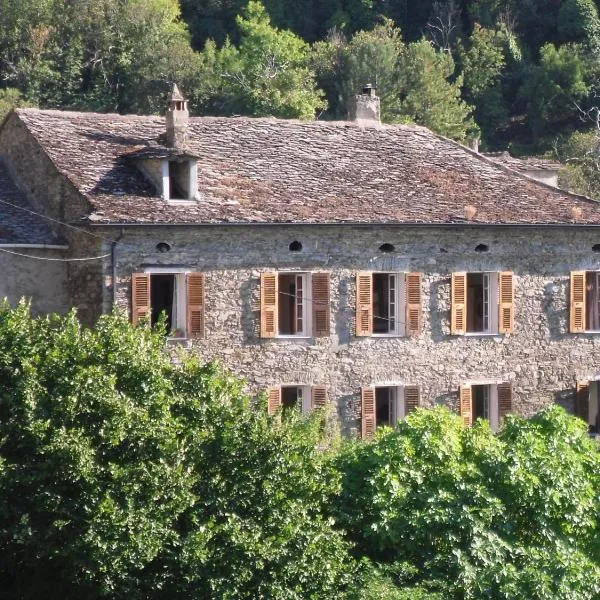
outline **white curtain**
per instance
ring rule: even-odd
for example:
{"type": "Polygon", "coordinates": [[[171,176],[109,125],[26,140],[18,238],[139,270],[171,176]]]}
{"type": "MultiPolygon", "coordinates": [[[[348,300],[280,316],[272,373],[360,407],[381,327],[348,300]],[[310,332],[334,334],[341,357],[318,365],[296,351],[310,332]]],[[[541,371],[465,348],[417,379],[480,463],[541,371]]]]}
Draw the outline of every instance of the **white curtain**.
{"type": "Polygon", "coordinates": [[[171,334],[179,327],[178,320],[178,279],[175,274],[173,284],[173,293],[172,306],[170,318],[171,328],[171,334]]]}

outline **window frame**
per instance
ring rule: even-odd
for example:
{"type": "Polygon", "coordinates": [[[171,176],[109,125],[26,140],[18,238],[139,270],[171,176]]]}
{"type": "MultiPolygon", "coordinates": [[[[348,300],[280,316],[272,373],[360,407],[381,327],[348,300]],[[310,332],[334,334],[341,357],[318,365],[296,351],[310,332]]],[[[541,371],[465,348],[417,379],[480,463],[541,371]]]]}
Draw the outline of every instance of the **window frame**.
{"type": "MultiPolygon", "coordinates": [[[[310,339],[313,335],[312,310],[309,310],[309,304],[312,308],[312,272],[308,271],[276,271],[277,281],[278,306],[277,311],[277,333],[275,337],[279,339],[310,339]],[[280,333],[280,328],[279,323],[282,312],[282,306],[281,297],[288,294],[281,291],[280,280],[280,276],[294,276],[297,282],[298,277],[302,277],[302,289],[303,293],[302,312],[302,320],[303,328],[301,332],[293,333],[280,333]]],[[[297,306],[298,288],[296,283],[296,287],[293,318],[296,322],[298,318],[297,311],[297,306]]]]}
{"type": "MultiPolygon", "coordinates": [[[[407,337],[406,308],[406,280],[407,272],[401,271],[371,271],[371,286],[372,290],[371,307],[371,333],[369,337],[391,338],[398,337],[407,337]],[[392,276],[396,277],[395,296],[395,327],[394,331],[383,332],[374,332],[375,316],[375,297],[374,275],[388,275],[388,290],[390,289],[389,282],[389,277],[392,276]]],[[[390,303],[390,299],[388,297],[388,307],[390,303]]],[[[387,386],[375,386],[378,387],[389,387],[387,386]]],[[[388,316],[388,321],[391,320],[388,316]]]]}
{"type": "Polygon", "coordinates": [[[296,405],[294,408],[300,411],[300,414],[307,415],[312,411],[312,385],[304,384],[290,384],[284,383],[279,385],[281,391],[282,403],[281,402],[282,409],[286,408],[283,403],[283,394],[284,388],[295,388],[297,391],[296,405]],[[298,397],[298,390],[300,393],[300,397],[298,397]]]}
{"type": "Polygon", "coordinates": [[[375,393],[375,429],[385,426],[394,427],[406,417],[405,398],[405,385],[377,385],[373,386],[375,393]],[[378,424],[377,419],[377,389],[388,389],[392,391],[392,394],[390,400],[390,411],[389,425],[378,424]]]}
{"type": "Polygon", "coordinates": [[[471,427],[475,422],[476,420],[483,419],[488,421],[493,432],[497,432],[500,426],[500,415],[499,406],[498,387],[502,383],[486,381],[481,381],[479,382],[473,382],[466,384],[462,387],[468,386],[471,391],[471,407],[470,411],[471,417],[471,427]],[[475,417],[475,387],[482,387],[487,388],[488,413],[488,417],[475,417]]]}
{"type": "Polygon", "coordinates": [[[162,196],[165,201],[175,204],[196,202],[198,194],[197,169],[197,160],[189,158],[184,160],[174,160],[166,158],[162,160],[161,167],[162,191],[162,196]],[[187,198],[171,198],[171,182],[170,163],[186,163],[188,171],[187,194],[187,198]]]}
{"type": "MultiPolygon", "coordinates": [[[[466,271],[466,289],[465,308],[466,316],[464,337],[475,337],[501,335],[499,331],[499,314],[500,306],[499,283],[500,271],[466,271]],[[471,313],[468,295],[469,283],[469,276],[480,274],[484,277],[483,287],[486,288],[485,281],[487,276],[487,298],[483,298],[484,306],[487,306],[487,318],[488,324],[487,328],[480,331],[467,331],[469,315],[471,313]]],[[[484,312],[482,319],[485,323],[486,317],[484,312]]]]}
{"type": "Polygon", "coordinates": [[[186,284],[186,276],[194,272],[189,269],[162,267],[153,267],[144,269],[143,273],[150,275],[150,290],[152,285],[152,275],[173,275],[175,279],[175,283],[177,298],[177,326],[171,331],[182,330],[183,336],[173,336],[168,333],[166,339],[169,341],[179,341],[186,342],[189,338],[188,324],[187,322],[188,302],[186,284]]]}

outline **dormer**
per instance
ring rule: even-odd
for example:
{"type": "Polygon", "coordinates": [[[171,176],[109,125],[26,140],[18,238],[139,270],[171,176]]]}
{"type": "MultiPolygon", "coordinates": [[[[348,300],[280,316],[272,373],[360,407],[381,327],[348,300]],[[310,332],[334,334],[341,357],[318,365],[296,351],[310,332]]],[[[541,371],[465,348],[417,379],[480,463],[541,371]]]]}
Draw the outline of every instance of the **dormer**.
{"type": "Polygon", "coordinates": [[[197,157],[190,152],[187,144],[189,116],[187,102],[175,84],[169,94],[166,115],[166,137],[162,138],[164,145],[157,143],[134,153],[129,156],[148,180],[152,182],[163,199],[167,201],[197,201],[197,157]]]}

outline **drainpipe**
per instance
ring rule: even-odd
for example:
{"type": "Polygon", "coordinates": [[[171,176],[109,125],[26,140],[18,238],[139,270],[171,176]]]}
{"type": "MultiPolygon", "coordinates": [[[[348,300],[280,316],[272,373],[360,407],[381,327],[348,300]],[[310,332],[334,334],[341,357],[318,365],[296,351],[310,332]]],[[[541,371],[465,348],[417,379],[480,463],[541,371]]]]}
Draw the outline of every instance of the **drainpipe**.
{"type": "Polygon", "coordinates": [[[116,298],[117,294],[117,250],[117,245],[124,235],[124,230],[125,229],[121,228],[119,236],[112,242],[111,247],[112,273],[113,301],[112,307],[112,311],[114,312],[117,304],[116,298]]]}

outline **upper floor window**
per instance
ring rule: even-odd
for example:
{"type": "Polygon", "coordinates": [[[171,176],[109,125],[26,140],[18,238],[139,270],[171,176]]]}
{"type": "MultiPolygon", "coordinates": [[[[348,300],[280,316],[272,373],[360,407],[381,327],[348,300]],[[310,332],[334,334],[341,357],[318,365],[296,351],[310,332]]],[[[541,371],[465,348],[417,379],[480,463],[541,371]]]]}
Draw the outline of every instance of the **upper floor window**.
{"type": "Polygon", "coordinates": [[[477,333],[481,334],[508,333],[514,331],[514,285],[512,272],[460,272],[452,274],[451,322],[451,334],[460,334],[477,333]]]}
{"type": "Polygon", "coordinates": [[[367,439],[373,437],[376,428],[384,426],[394,426],[418,407],[420,399],[419,388],[415,386],[374,386],[363,388],[361,393],[362,405],[362,421],[361,425],[362,437],[367,439]]]}
{"type": "Polygon", "coordinates": [[[300,337],[321,337],[328,336],[330,331],[330,280],[329,273],[311,273],[284,272],[280,273],[261,273],[261,337],[295,336],[300,337]]]}
{"type": "Polygon", "coordinates": [[[278,414],[280,410],[298,410],[303,414],[307,414],[314,409],[323,408],[327,403],[328,398],[327,387],[320,385],[287,385],[282,385],[270,387],[268,391],[268,415],[274,415],[278,414]]]}
{"type": "Polygon", "coordinates": [[[204,337],[204,273],[192,273],[159,271],[157,272],[136,273],[132,274],[132,321],[136,324],[144,320],[154,326],[162,314],[166,320],[168,335],[174,338],[192,338],[204,337]]]}
{"type": "Polygon", "coordinates": [[[195,200],[197,193],[197,165],[195,160],[185,159],[187,160],[164,160],[162,164],[162,180],[163,196],[165,200],[195,200]]]}
{"type": "Polygon", "coordinates": [[[466,426],[470,426],[475,420],[482,419],[488,420],[492,429],[496,431],[501,423],[504,416],[512,411],[512,388],[510,383],[493,384],[484,383],[467,385],[460,387],[460,413],[464,420],[466,426]]]}
{"type": "Polygon", "coordinates": [[[395,336],[411,334],[417,334],[421,327],[421,273],[370,272],[361,272],[357,274],[356,313],[356,336],[380,335],[395,336]]]}
{"type": "Polygon", "coordinates": [[[570,298],[570,332],[600,332],[600,271],[577,271],[571,273],[570,298]]]}
{"type": "Polygon", "coordinates": [[[575,402],[575,414],[586,422],[590,433],[595,434],[600,434],[600,415],[599,382],[595,381],[581,381],[577,383],[575,402]]]}

